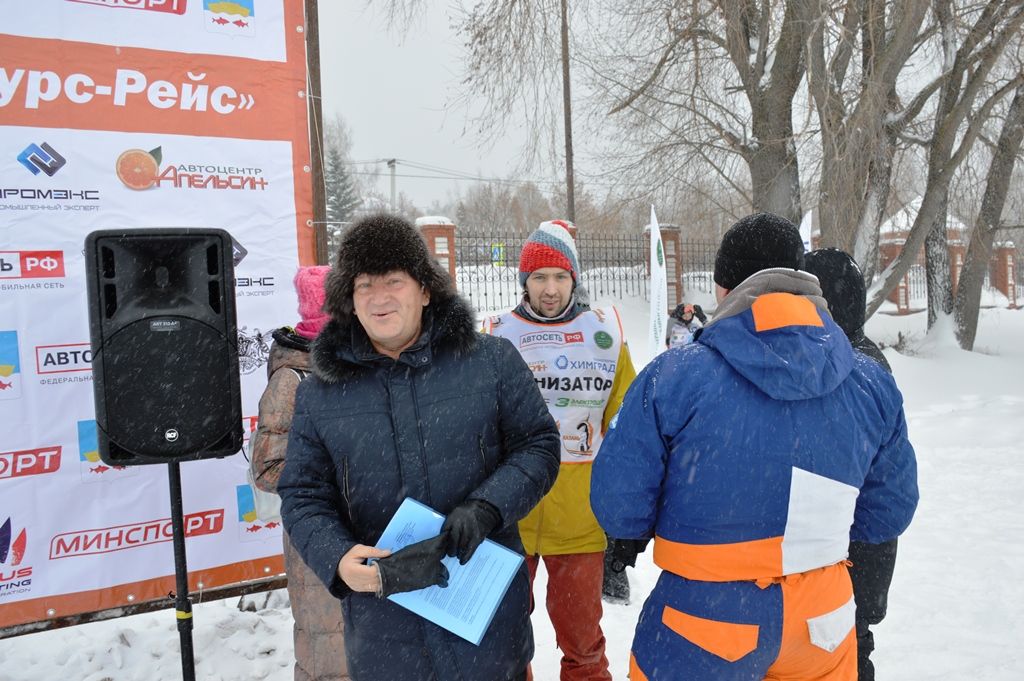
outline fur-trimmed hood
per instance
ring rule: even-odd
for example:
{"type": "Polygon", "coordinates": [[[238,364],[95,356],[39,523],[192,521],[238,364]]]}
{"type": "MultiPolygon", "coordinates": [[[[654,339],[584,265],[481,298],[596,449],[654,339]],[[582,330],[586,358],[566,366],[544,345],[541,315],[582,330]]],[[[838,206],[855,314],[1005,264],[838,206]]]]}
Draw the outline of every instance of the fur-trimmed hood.
{"type": "MultiPolygon", "coordinates": [[[[459,354],[469,351],[477,341],[475,315],[469,303],[457,295],[451,294],[443,295],[439,298],[432,296],[429,304],[424,308],[421,338],[402,354],[398,361],[416,366],[427,363],[434,354],[444,351],[459,354]]],[[[338,383],[360,367],[371,366],[385,357],[374,350],[361,324],[354,314],[349,316],[347,322],[334,318],[326,325],[313,344],[311,353],[314,374],[326,383],[338,383]]]]}

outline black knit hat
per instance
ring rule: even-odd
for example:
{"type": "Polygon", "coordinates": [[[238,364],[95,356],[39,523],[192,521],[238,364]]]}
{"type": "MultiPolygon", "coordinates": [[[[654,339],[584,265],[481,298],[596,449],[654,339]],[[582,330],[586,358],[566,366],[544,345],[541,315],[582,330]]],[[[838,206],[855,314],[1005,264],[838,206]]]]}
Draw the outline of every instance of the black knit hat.
{"type": "Polygon", "coordinates": [[[805,270],[817,277],[832,318],[848,337],[864,327],[866,310],[866,287],[861,270],[851,256],[842,250],[834,248],[814,250],[805,256],[805,270]]]}
{"type": "Polygon", "coordinates": [[[430,254],[418,229],[408,220],[394,214],[378,213],[361,219],[348,229],[342,240],[326,283],[326,298],[324,309],[335,319],[345,324],[350,322],[353,312],[353,282],[359,274],[379,275],[398,270],[404,271],[429,291],[432,305],[444,302],[456,295],[448,275],[430,254]]]}
{"type": "Polygon", "coordinates": [[[761,270],[778,267],[798,270],[803,268],[804,248],[802,239],[797,227],[787,219],[770,213],[757,213],[743,218],[733,225],[724,235],[716,257],[714,275],[715,283],[731,291],[748,277],[761,270]]]}

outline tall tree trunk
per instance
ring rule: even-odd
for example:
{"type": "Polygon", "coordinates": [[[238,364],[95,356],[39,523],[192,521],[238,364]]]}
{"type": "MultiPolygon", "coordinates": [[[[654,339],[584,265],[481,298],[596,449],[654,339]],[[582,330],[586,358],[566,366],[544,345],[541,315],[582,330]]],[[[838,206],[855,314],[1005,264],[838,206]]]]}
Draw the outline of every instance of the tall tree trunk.
{"type": "Polygon", "coordinates": [[[753,189],[753,207],[755,211],[771,212],[786,218],[797,224],[801,221],[801,204],[798,161],[792,143],[792,129],[775,132],[776,137],[764,142],[748,155],[748,161],[753,189]]]}
{"type": "Polygon", "coordinates": [[[926,274],[927,286],[928,314],[927,326],[930,330],[940,315],[948,315],[952,313],[952,279],[947,234],[948,196],[943,196],[935,219],[927,234],[925,241],[926,274]]]}
{"type": "Polygon", "coordinates": [[[742,83],[742,89],[750,104],[752,141],[742,145],[742,155],[750,171],[752,186],[752,201],[754,210],[776,213],[796,223],[800,222],[802,216],[798,159],[793,138],[792,111],[794,94],[802,81],[805,70],[803,44],[811,26],[800,17],[808,13],[811,0],[788,0],[774,53],[768,57],[770,8],[750,2],[720,2],[719,7],[726,24],[727,50],[742,83]]]}
{"type": "Polygon", "coordinates": [[[972,231],[955,298],[954,311],[957,336],[961,347],[966,350],[973,350],[976,337],[982,285],[989,266],[994,236],[999,227],[1012,173],[1024,139],[1024,84],[1016,89],[990,163],[985,192],[976,222],[972,231]]]}

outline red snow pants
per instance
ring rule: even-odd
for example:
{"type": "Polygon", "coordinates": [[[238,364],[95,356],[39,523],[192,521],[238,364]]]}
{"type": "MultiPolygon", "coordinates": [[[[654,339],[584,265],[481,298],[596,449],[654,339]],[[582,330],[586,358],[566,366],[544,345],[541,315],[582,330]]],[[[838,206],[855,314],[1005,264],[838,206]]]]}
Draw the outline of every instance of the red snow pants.
{"type": "Polygon", "coordinates": [[[603,576],[604,551],[591,553],[526,557],[531,583],[531,595],[539,560],[543,559],[548,578],[545,604],[555,632],[557,645],[562,652],[560,680],[565,681],[611,681],[608,661],[605,654],[605,640],[600,624],[602,613],[601,593],[603,576]]]}

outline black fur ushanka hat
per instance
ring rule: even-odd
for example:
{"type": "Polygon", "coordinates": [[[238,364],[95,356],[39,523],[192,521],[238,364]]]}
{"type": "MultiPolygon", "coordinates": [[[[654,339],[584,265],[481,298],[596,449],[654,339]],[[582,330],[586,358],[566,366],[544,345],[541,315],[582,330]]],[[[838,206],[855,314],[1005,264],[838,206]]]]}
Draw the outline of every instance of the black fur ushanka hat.
{"type": "Polygon", "coordinates": [[[359,219],[344,235],[326,283],[326,298],[324,309],[336,320],[345,325],[350,324],[353,316],[353,281],[360,274],[379,275],[398,270],[403,270],[430,292],[431,306],[445,302],[455,295],[449,276],[430,254],[420,232],[409,220],[393,214],[379,213],[359,219]]]}

